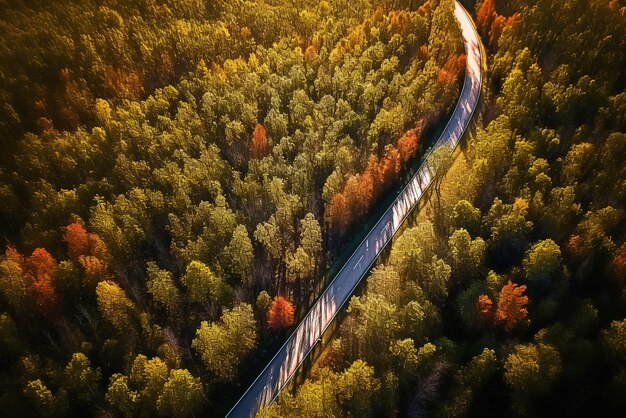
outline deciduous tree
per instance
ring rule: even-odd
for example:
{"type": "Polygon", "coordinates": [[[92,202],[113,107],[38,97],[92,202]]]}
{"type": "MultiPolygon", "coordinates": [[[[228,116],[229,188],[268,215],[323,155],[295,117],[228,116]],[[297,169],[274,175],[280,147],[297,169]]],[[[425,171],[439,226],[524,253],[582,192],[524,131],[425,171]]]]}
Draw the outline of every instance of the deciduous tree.
{"type": "Polygon", "coordinates": [[[279,330],[287,329],[294,324],[294,308],[293,304],[280,295],[275,297],[269,308],[267,315],[267,324],[270,329],[279,330]]]}
{"type": "Polygon", "coordinates": [[[508,331],[512,331],[516,325],[526,318],[528,311],[526,307],[528,303],[528,296],[525,296],[526,286],[513,283],[510,281],[501,289],[498,301],[498,305],[495,316],[497,320],[504,324],[504,328],[508,331]]]}
{"type": "Polygon", "coordinates": [[[219,322],[209,324],[206,320],[201,323],[192,342],[192,346],[200,355],[204,364],[218,381],[229,382],[233,381],[237,378],[239,366],[255,347],[257,335],[256,330],[256,322],[250,305],[240,304],[230,310],[226,308],[219,322]]]}

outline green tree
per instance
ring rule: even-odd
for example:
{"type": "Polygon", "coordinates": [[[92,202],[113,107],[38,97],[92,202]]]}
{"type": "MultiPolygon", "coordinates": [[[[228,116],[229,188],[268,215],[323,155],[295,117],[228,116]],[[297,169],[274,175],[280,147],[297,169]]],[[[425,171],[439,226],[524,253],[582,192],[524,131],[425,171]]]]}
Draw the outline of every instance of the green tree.
{"type": "Polygon", "coordinates": [[[553,241],[549,239],[537,242],[528,250],[523,261],[523,265],[527,280],[546,280],[552,277],[559,268],[561,264],[561,251],[559,246],[553,241]]]}
{"type": "Polygon", "coordinates": [[[139,401],[139,394],[135,391],[131,389],[128,376],[118,373],[114,373],[111,377],[107,392],[105,397],[108,403],[118,412],[125,416],[133,416],[136,412],[139,401]]]}
{"type": "Polygon", "coordinates": [[[133,325],[133,317],[135,314],[135,307],[131,300],[129,300],[124,291],[117,283],[108,280],[98,283],[96,289],[97,305],[102,317],[114,327],[116,331],[123,335],[128,333],[133,325]]]}
{"type": "Polygon", "coordinates": [[[224,284],[221,278],[214,274],[212,270],[205,264],[199,261],[192,261],[187,267],[185,274],[181,277],[181,281],[189,293],[189,297],[191,301],[199,303],[209,303],[216,304],[222,297],[224,284]]]}
{"type": "Polygon", "coordinates": [[[252,244],[247,230],[244,225],[238,225],[233,232],[233,236],[229,244],[224,248],[223,257],[230,272],[240,279],[242,283],[245,287],[250,288],[252,284],[251,270],[254,257],[252,244]]]}
{"type": "Polygon", "coordinates": [[[380,382],[375,378],[374,369],[362,360],[356,360],[352,365],[341,374],[338,380],[338,398],[342,406],[342,410],[348,411],[355,416],[364,417],[370,417],[374,415],[375,404],[374,401],[378,396],[380,388],[380,382]]]}
{"type": "Polygon", "coordinates": [[[70,402],[76,402],[83,407],[88,408],[97,397],[100,380],[100,368],[91,368],[91,361],[82,353],[74,353],[70,361],[65,368],[64,373],[64,379],[65,383],[64,388],[68,391],[70,402]]]}
{"type": "Polygon", "coordinates": [[[237,378],[239,366],[256,346],[257,335],[256,330],[256,322],[250,305],[240,304],[230,310],[226,309],[218,323],[210,323],[203,321],[197,331],[192,343],[193,348],[198,351],[207,369],[212,372],[217,380],[225,382],[231,382],[237,378]]]}
{"type": "Polygon", "coordinates": [[[464,229],[474,236],[478,234],[480,230],[481,218],[481,214],[479,209],[474,207],[471,203],[466,200],[461,200],[454,206],[450,221],[451,227],[455,229],[464,229]]]}
{"type": "Polygon", "coordinates": [[[148,279],[146,284],[148,292],[153,298],[155,302],[165,308],[170,318],[175,319],[180,315],[180,293],[174,282],[172,274],[168,271],[160,269],[155,262],[147,262],[147,271],[148,279]]]}
{"type": "Polygon", "coordinates": [[[27,382],[23,390],[25,397],[31,402],[31,406],[40,416],[47,417],[65,416],[67,413],[67,400],[62,393],[54,395],[41,379],[35,379],[27,382]]]}
{"type": "Polygon", "coordinates": [[[452,275],[457,283],[466,282],[480,275],[485,253],[485,244],[481,237],[472,240],[469,233],[464,229],[458,229],[449,237],[448,244],[450,251],[450,258],[452,270],[452,275]]]}
{"type": "Polygon", "coordinates": [[[624,320],[611,322],[610,327],[602,331],[602,338],[607,349],[612,358],[622,362],[626,361],[626,319],[624,320]]]}
{"type": "Polygon", "coordinates": [[[491,238],[488,244],[492,255],[497,262],[504,265],[518,259],[524,252],[528,244],[529,236],[533,223],[527,219],[528,209],[528,202],[521,198],[516,199],[513,204],[508,205],[496,198],[488,214],[484,220],[491,233],[491,238]]]}
{"type": "Polygon", "coordinates": [[[505,361],[504,368],[505,368],[504,379],[506,383],[514,392],[516,396],[527,397],[531,397],[540,394],[545,394],[550,390],[561,372],[562,367],[559,353],[553,346],[544,344],[534,344],[519,344],[514,347],[513,352],[508,355],[505,361]]]}
{"type": "Polygon", "coordinates": [[[189,371],[185,369],[175,369],[170,372],[169,378],[163,387],[163,389],[158,398],[157,407],[159,414],[166,416],[178,417],[182,418],[192,416],[202,405],[205,399],[202,384],[199,378],[193,377],[189,371]]]}
{"type": "Polygon", "coordinates": [[[167,380],[170,370],[166,363],[158,357],[154,357],[149,360],[144,354],[138,354],[131,365],[130,376],[130,381],[139,395],[139,402],[141,403],[142,409],[147,410],[154,411],[157,405],[158,396],[162,393],[163,387],[167,380]]]}
{"type": "Polygon", "coordinates": [[[267,292],[265,291],[261,291],[258,295],[256,301],[256,305],[255,305],[259,312],[263,314],[264,317],[271,303],[271,298],[267,292]]]}

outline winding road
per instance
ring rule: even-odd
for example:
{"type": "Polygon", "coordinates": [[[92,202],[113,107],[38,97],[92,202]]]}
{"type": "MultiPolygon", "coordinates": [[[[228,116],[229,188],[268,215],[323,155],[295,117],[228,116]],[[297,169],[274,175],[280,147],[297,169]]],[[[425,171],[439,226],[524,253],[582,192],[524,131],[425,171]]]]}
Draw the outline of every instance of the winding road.
{"type": "MultiPolygon", "coordinates": [[[[349,298],[356,287],[372,266],[379,255],[392,239],[405,219],[417,204],[433,180],[434,170],[427,158],[376,224],[370,231],[288,339],[239,400],[227,414],[227,418],[254,417],[261,407],[269,405],[289,381],[316,344],[341,308],[349,298]]],[[[462,31],[467,58],[467,64],[464,82],[461,94],[449,122],[432,149],[446,146],[453,152],[469,125],[478,103],[482,86],[482,52],[479,38],[470,16],[457,0],[455,8],[455,15],[462,31]]]]}

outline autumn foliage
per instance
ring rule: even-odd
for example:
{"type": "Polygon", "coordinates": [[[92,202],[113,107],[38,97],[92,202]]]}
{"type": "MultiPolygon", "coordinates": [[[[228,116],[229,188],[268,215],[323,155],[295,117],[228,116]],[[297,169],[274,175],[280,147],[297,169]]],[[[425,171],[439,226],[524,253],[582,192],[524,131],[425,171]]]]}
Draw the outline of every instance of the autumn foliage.
{"type": "Polygon", "coordinates": [[[391,11],[389,14],[389,28],[391,33],[395,34],[406,35],[408,32],[410,27],[411,19],[409,12],[405,10],[400,10],[396,11],[391,11]]]}
{"type": "Polygon", "coordinates": [[[362,173],[351,175],[347,180],[342,191],[334,195],[327,210],[327,215],[333,228],[341,235],[346,232],[347,228],[352,220],[363,216],[367,213],[373,203],[380,197],[383,192],[389,188],[398,175],[403,164],[407,163],[417,152],[419,148],[421,125],[416,128],[410,130],[397,140],[395,146],[388,145],[382,157],[374,155],[370,156],[367,165],[362,173]]]}
{"type": "Polygon", "coordinates": [[[123,98],[131,99],[135,99],[139,98],[143,91],[143,77],[138,71],[120,68],[116,68],[110,65],[106,65],[104,72],[104,87],[113,94],[123,98]]]}
{"type": "Polygon", "coordinates": [[[459,79],[466,65],[466,54],[460,54],[458,55],[451,55],[447,60],[443,67],[438,71],[438,82],[446,86],[450,86],[455,84],[459,79]]]}
{"type": "Polygon", "coordinates": [[[482,294],[480,294],[476,302],[476,307],[475,305],[476,312],[479,318],[484,321],[491,321],[493,318],[493,302],[489,296],[482,294]]]}
{"type": "MultiPolygon", "coordinates": [[[[24,259],[22,266],[23,273],[31,280],[32,288],[35,305],[40,312],[45,313],[54,309],[57,304],[57,299],[53,284],[57,268],[57,262],[51,254],[44,248],[36,248],[30,256],[24,259]]],[[[10,257],[17,259],[19,254],[13,249],[10,257]]]]}
{"type": "Polygon", "coordinates": [[[526,287],[525,285],[518,285],[510,281],[501,289],[495,317],[497,321],[503,324],[506,330],[510,331],[523,320],[525,319],[528,314],[527,306],[529,299],[524,294],[526,287]]]}
{"type": "Polygon", "coordinates": [[[513,16],[507,17],[498,14],[495,8],[495,0],[485,0],[479,10],[478,10],[476,22],[481,34],[489,39],[489,43],[493,45],[497,42],[504,28],[512,25],[519,21],[520,15],[515,13],[513,16]]]}
{"type": "Polygon", "coordinates": [[[269,153],[270,149],[267,139],[267,135],[265,127],[261,124],[257,124],[254,129],[253,134],[251,146],[251,153],[254,158],[261,158],[269,153]]]}
{"type": "Polygon", "coordinates": [[[87,232],[82,224],[77,222],[67,225],[64,236],[64,240],[68,245],[68,251],[71,258],[83,267],[85,274],[86,282],[95,284],[99,281],[105,279],[108,273],[108,264],[110,259],[110,255],[108,249],[100,237],[96,234],[87,232]]]}
{"type": "Polygon", "coordinates": [[[288,328],[294,324],[294,305],[282,296],[276,296],[274,299],[267,313],[267,322],[268,328],[275,330],[280,330],[288,328]]]}
{"type": "Polygon", "coordinates": [[[68,250],[69,254],[72,259],[78,259],[79,256],[89,253],[89,235],[83,226],[78,223],[72,223],[66,227],[64,238],[68,245],[68,250]]]}

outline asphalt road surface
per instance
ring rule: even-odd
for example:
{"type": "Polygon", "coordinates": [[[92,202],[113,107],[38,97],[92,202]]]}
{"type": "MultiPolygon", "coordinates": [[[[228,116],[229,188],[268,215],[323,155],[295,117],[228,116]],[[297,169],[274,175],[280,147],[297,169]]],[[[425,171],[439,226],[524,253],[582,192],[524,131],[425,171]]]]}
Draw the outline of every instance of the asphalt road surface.
{"type": "MultiPolygon", "coordinates": [[[[349,298],[360,281],[369,270],[379,255],[398,230],[404,220],[419,201],[433,179],[434,170],[425,163],[418,170],[380,219],[363,240],[324,292],[277,353],[227,415],[227,418],[254,417],[261,407],[269,405],[288,382],[308,355],[341,308],[349,298]]],[[[479,99],[482,83],[482,60],[480,42],[471,18],[460,3],[456,2],[455,14],[462,31],[467,58],[466,74],[461,94],[450,120],[433,148],[447,146],[452,153],[460,141],[471,120],[479,99]]]]}

